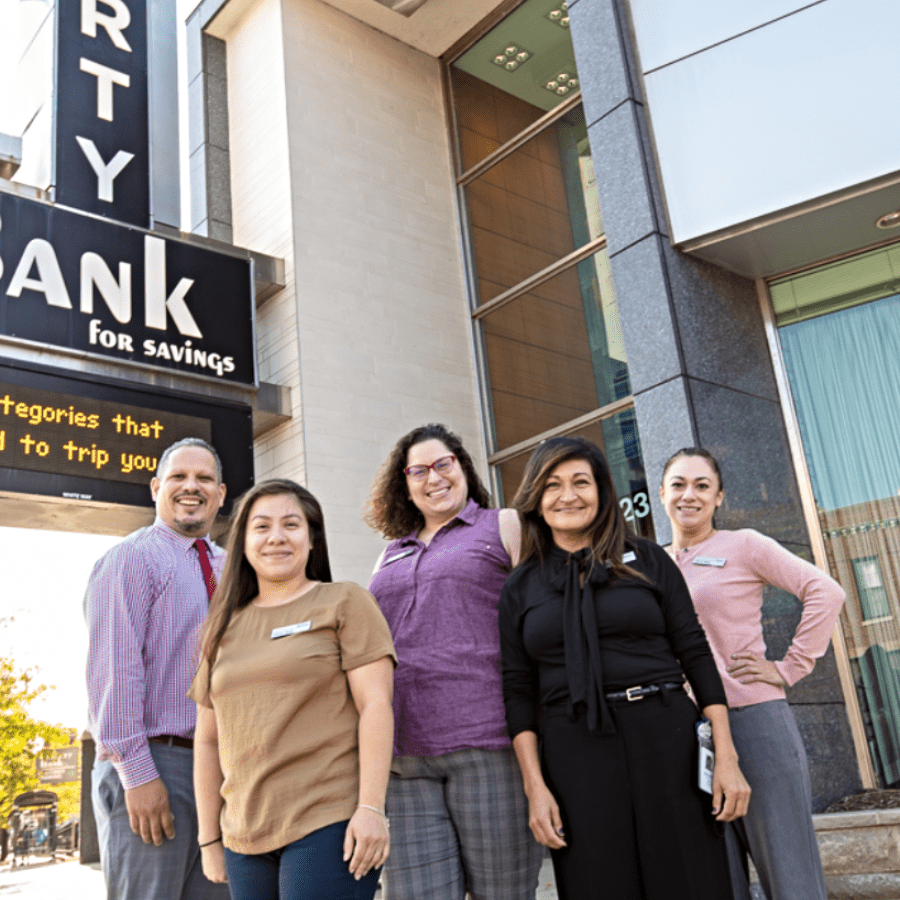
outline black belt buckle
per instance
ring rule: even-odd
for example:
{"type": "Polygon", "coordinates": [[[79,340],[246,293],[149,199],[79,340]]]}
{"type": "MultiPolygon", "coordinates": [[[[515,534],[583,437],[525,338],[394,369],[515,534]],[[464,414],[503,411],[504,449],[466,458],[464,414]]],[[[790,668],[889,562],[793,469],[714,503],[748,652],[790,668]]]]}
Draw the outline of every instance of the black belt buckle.
{"type": "Polygon", "coordinates": [[[643,700],[645,695],[643,687],[641,685],[630,687],[625,690],[625,697],[628,702],[643,700]]]}

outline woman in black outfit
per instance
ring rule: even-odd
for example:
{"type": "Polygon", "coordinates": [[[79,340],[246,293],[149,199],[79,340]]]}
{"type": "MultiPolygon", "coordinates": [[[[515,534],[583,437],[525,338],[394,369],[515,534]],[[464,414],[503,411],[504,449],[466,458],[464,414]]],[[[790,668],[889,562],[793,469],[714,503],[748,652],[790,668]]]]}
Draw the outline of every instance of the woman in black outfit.
{"type": "Polygon", "coordinates": [[[530,825],[537,840],[551,850],[561,900],[723,900],[732,897],[721,825],[746,813],[750,790],[739,769],[729,729],[724,689],[680,571],[660,546],[632,535],[624,522],[606,459],[594,443],[578,438],[555,438],[542,443],[531,458],[513,505],[523,518],[523,560],[507,581],[499,604],[505,712],[529,802],[530,825]],[[712,797],[697,786],[697,708],[683,690],[685,673],[712,729],[716,750],[712,797]]]}

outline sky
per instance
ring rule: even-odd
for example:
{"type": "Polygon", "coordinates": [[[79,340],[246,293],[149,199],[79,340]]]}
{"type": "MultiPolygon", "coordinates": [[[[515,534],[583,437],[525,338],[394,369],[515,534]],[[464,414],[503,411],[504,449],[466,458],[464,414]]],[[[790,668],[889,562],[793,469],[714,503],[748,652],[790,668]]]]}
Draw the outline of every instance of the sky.
{"type": "Polygon", "coordinates": [[[8,86],[16,84],[19,61],[25,49],[24,35],[30,35],[47,14],[51,5],[47,0],[0,0],[0,89],[0,132],[19,137],[25,124],[22,120],[18,99],[24,91],[22,85],[16,85],[17,90],[9,90],[8,86]]]}
{"type": "Polygon", "coordinates": [[[93,564],[120,537],[0,527],[0,571],[2,575],[0,598],[0,655],[13,658],[18,670],[31,669],[35,676],[34,682],[55,686],[30,706],[31,717],[82,731],[86,725],[87,695],[85,685],[87,634],[82,612],[83,593],[93,564]]]}

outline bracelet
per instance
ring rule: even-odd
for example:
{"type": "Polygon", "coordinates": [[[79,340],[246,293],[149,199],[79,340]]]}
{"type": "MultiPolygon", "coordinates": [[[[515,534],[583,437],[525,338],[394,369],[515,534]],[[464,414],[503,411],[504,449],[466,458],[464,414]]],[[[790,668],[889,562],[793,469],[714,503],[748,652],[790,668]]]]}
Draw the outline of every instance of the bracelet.
{"type": "Polygon", "coordinates": [[[201,849],[212,845],[222,841],[221,835],[216,838],[212,840],[205,843],[200,843],[199,846],[201,849]]]}
{"type": "Polygon", "coordinates": [[[383,817],[387,820],[388,818],[387,814],[383,811],[373,806],[367,804],[359,803],[357,808],[364,808],[372,811],[377,813],[383,817]]]}

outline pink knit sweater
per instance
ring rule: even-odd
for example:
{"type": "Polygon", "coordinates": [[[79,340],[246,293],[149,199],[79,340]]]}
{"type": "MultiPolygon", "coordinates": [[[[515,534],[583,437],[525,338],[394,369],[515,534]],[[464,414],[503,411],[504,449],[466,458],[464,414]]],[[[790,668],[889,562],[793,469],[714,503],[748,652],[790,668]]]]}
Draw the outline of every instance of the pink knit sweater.
{"type": "Polygon", "coordinates": [[[676,560],[688,584],[698,616],[705,630],[723,681],[730,707],[739,707],[786,697],[783,688],[764,683],[742,684],[727,674],[733,652],[750,651],[762,657],[766,652],[761,623],[762,589],[767,583],[795,595],[803,604],[803,612],[793,640],[784,658],[775,665],[787,685],[793,685],[812,670],[816,659],[824,655],[845,595],[839,584],[815,566],[801,559],[771,539],[751,529],[736,531],[718,531],[701,543],[678,553],[676,560]],[[709,564],[724,559],[725,565],[709,564]]]}

